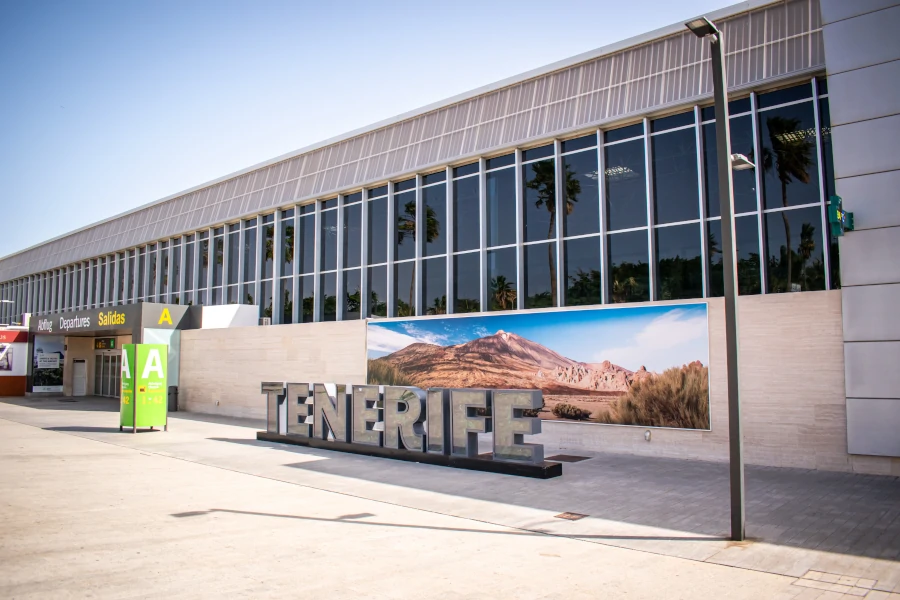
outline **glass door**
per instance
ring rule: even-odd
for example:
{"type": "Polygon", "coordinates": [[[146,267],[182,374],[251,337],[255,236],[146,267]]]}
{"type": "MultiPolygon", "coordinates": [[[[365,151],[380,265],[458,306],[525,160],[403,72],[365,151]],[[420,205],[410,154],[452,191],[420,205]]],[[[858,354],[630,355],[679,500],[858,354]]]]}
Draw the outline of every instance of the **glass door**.
{"type": "Polygon", "coordinates": [[[111,363],[112,363],[110,355],[103,355],[103,367],[102,396],[111,396],[111,363]]]}
{"type": "Polygon", "coordinates": [[[110,395],[117,398],[120,396],[121,360],[121,356],[117,354],[112,356],[111,369],[112,382],[111,386],[110,395]]]}

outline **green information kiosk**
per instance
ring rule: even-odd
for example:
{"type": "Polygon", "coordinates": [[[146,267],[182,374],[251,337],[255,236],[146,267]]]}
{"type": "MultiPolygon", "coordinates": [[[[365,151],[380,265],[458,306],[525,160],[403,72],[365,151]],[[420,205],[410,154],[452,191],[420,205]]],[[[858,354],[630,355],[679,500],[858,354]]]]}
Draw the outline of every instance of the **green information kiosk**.
{"type": "Polygon", "coordinates": [[[121,393],[120,418],[120,432],[125,427],[132,427],[132,433],[136,433],[138,428],[148,428],[161,427],[167,431],[167,353],[168,347],[164,344],[123,344],[122,351],[121,393]]]}

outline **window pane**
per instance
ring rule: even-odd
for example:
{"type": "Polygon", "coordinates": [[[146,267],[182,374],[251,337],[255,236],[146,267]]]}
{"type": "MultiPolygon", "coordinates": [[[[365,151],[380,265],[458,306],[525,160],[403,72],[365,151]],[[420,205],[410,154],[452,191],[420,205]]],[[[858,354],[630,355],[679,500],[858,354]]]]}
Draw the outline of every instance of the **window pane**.
{"type": "Polygon", "coordinates": [[[446,217],[447,213],[446,198],[446,184],[441,184],[422,189],[422,191],[426,222],[426,242],[424,252],[424,256],[433,256],[447,253],[446,217]]]}
{"type": "Polygon", "coordinates": [[[655,232],[657,245],[658,263],[657,291],[659,300],[699,298],[703,297],[701,245],[701,227],[699,223],[657,228],[655,232]]]}
{"type": "Polygon", "coordinates": [[[301,217],[299,221],[299,248],[298,267],[300,273],[313,273],[315,269],[315,215],[301,217]]]}
{"type": "Polygon", "coordinates": [[[416,182],[415,178],[411,178],[406,180],[394,183],[394,188],[395,192],[400,192],[408,190],[415,188],[416,182]]]}
{"type": "Polygon", "coordinates": [[[423,301],[424,313],[430,315],[439,315],[447,313],[446,272],[446,257],[441,257],[422,261],[423,283],[424,283],[423,294],[423,301]]]}
{"type": "Polygon", "coordinates": [[[811,83],[807,82],[802,84],[768,93],[758,95],[758,108],[764,108],[811,97],[812,93],[811,83]]]}
{"type": "Polygon", "coordinates": [[[647,225],[647,206],[645,172],[644,142],[642,139],[605,148],[605,168],[608,221],[609,230],[633,228],[647,225]]]}
{"type": "Polygon", "coordinates": [[[333,270],[337,268],[337,216],[338,214],[336,210],[322,211],[320,217],[321,221],[320,234],[320,266],[322,270],[333,270]]]}
{"type": "Polygon", "coordinates": [[[361,273],[360,269],[352,269],[343,272],[343,290],[344,294],[342,310],[343,310],[343,320],[354,320],[360,318],[361,286],[361,273]]]}
{"type": "Polygon", "coordinates": [[[818,167],[815,146],[815,128],[812,102],[808,102],[759,113],[760,135],[764,173],[764,196],[766,208],[774,208],[819,202],[818,167]]]}
{"type": "MultiPolygon", "coordinates": [[[[160,287],[161,301],[165,302],[168,291],[168,287],[169,249],[164,249],[160,251],[160,287]]],[[[112,286],[113,280],[111,271],[109,281],[108,280],[109,286],[107,300],[111,302],[112,294],[112,286]]]]}
{"type": "Polygon", "coordinates": [[[294,274],[294,220],[292,216],[287,219],[280,222],[281,231],[281,250],[279,259],[281,268],[281,275],[285,276],[294,274]]]}
{"type": "Polygon", "coordinates": [[[766,213],[766,224],[768,259],[768,291],[775,293],[783,292],[821,290],[825,288],[821,225],[822,221],[820,209],[817,207],[766,213]]]}
{"type": "Polygon", "coordinates": [[[830,111],[828,98],[820,100],[820,117],[822,153],[826,201],[835,194],[834,177],[834,173],[830,119],[830,111]]]}
{"type": "Polygon", "coordinates": [[[396,232],[395,245],[395,260],[411,259],[415,257],[416,229],[416,213],[415,192],[407,192],[394,195],[395,223],[396,232]]]}
{"type": "Polygon", "coordinates": [[[323,321],[336,321],[337,317],[337,274],[332,272],[321,275],[320,289],[322,296],[321,303],[322,301],[323,317],[323,321]]]}
{"type": "Polygon", "coordinates": [[[213,273],[213,285],[217,287],[222,285],[223,281],[224,253],[224,241],[223,236],[218,236],[214,238],[215,258],[213,273]]]}
{"type": "Polygon", "coordinates": [[[571,236],[598,233],[600,225],[599,206],[598,171],[597,150],[593,149],[588,151],[567,155],[562,158],[565,171],[565,183],[566,205],[564,224],[564,236],[571,236]]]}
{"type": "Polygon", "coordinates": [[[280,295],[282,315],[281,323],[286,324],[293,323],[293,284],[291,276],[280,280],[280,295]]]}
{"type": "MultiPolygon", "coordinates": [[[[266,281],[261,284],[260,317],[266,317],[271,318],[273,314],[273,301],[272,303],[273,286],[271,281],[266,281]]],[[[202,300],[200,304],[205,304],[202,300]]]]}
{"type": "Polygon", "coordinates": [[[357,267],[361,265],[362,209],[362,204],[354,204],[344,208],[343,237],[343,255],[345,267],[357,267]]]}
{"type": "Polygon", "coordinates": [[[674,115],[653,120],[650,123],[650,130],[655,133],[689,125],[695,123],[694,112],[690,111],[674,115]]]}
{"type": "Polygon", "coordinates": [[[314,321],[314,275],[302,276],[298,278],[298,296],[301,302],[300,311],[300,322],[307,323],[314,321]]]}
{"type": "Polygon", "coordinates": [[[273,276],[273,264],[274,242],[274,225],[263,225],[261,231],[263,247],[263,258],[262,279],[271,279],[273,276]]]}
{"type": "Polygon", "coordinates": [[[488,251],[487,256],[488,303],[490,311],[513,310],[517,308],[517,295],[516,248],[505,248],[500,250],[488,251]]]}
{"type": "Polygon", "coordinates": [[[386,196],[369,202],[368,207],[368,258],[369,264],[379,264],[387,261],[387,241],[388,237],[387,228],[388,217],[387,213],[388,205],[386,196]]]}
{"type": "Polygon", "coordinates": [[[586,238],[565,241],[565,267],[566,289],[564,301],[566,306],[601,304],[601,246],[602,240],[600,236],[586,238]]]}
{"type": "Polygon", "coordinates": [[[368,198],[375,198],[387,195],[387,185],[382,186],[368,190],[368,198]]]}
{"type": "Polygon", "coordinates": [[[454,313],[480,312],[480,257],[478,252],[454,256],[453,260],[455,292],[454,299],[454,313]]]}
{"type": "MultiPolygon", "coordinates": [[[[756,214],[739,217],[735,219],[738,281],[738,294],[743,295],[761,294],[761,284],[758,221],[756,214]]],[[[708,222],[709,285],[711,297],[722,297],[724,292],[721,240],[721,219],[708,222]]]]}
{"type": "MultiPolygon", "coordinates": [[[[178,246],[173,249],[173,272],[172,291],[176,293],[179,291],[180,259],[182,247],[178,246]]],[[[125,259],[118,259],[118,288],[117,297],[120,304],[126,303],[125,292],[125,259]]],[[[69,273],[69,279],[68,304],[70,308],[74,308],[73,303],[73,274],[69,273]]]]}
{"type": "Polygon", "coordinates": [[[556,275],[556,243],[543,243],[525,246],[525,308],[542,308],[556,306],[557,298],[556,275]]]}
{"type": "MultiPolygon", "coordinates": [[[[245,230],[244,251],[244,282],[253,281],[256,277],[256,228],[245,230]]],[[[190,265],[190,260],[187,264],[190,265]]]]}
{"type": "Polygon", "coordinates": [[[647,230],[608,235],[609,287],[609,298],[612,303],[644,301],[650,300],[649,284],[648,245],[647,230]]]}
{"type": "Polygon", "coordinates": [[[655,213],[656,223],[661,224],[690,220],[699,218],[699,194],[698,189],[696,131],[691,128],[654,136],[651,141],[653,168],[653,186],[655,202],[655,213]]]}
{"type": "MultiPolygon", "coordinates": [[[[140,301],[144,299],[144,275],[146,267],[145,263],[146,259],[145,251],[141,250],[138,259],[138,271],[136,275],[137,279],[137,300],[140,301]]],[[[85,287],[85,305],[87,305],[88,291],[90,289],[89,285],[91,272],[88,269],[86,279],[88,283],[85,287]]]]}
{"type": "Polygon", "coordinates": [[[244,284],[242,287],[242,297],[241,299],[243,304],[252,305],[257,304],[254,292],[254,284],[244,284]]]}
{"type": "Polygon", "coordinates": [[[486,174],[487,236],[487,245],[491,247],[512,244],[516,243],[516,212],[515,171],[510,168],[486,174]]]}
{"type": "Polygon", "coordinates": [[[224,304],[224,292],[222,287],[213,288],[211,299],[211,305],[220,305],[224,304]]]}
{"type": "MultiPolygon", "coordinates": [[[[150,252],[148,255],[148,288],[145,294],[147,298],[154,298],[156,291],[157,252],[150,252]]],[[[101,271],[98,276],[98,270],[95,263],[94,272],[94,284],[95,282],[93,304],[97,306],[100,299],[98,293],[100,289],[97,285],[103,275],[101,271]]]]}
{"type": "Polygon", "coordinates": [[[488,170],[502,167],[512,165],[515,163],[515,154],[507,154],[502,156],[490,158],[486,160],[486,169],[488,170]]]}
{"type": "Polygon", "coordinates": [[[441,182],[446,180],[446,170],[442,170],[430,174],[424,175],[422,179],[422,185],[425,186],[436,183],[441,182]]]}
{"type": "MultiPolygon", "coordinates": [[[[235,284],[238,280],[238,270],[240,246],[239,245],[239,237],[238,233],[233,233],[228,236],[229,252],[229,256],[227,274],[227,284],[235,284]]],[[[175,250],[177,254],[177,246],[175,250]]]]}
{"type": "Polygon", "coordinates": [[[479,187],[479,177],[470,177],[453,182],[454,239],[453,247],[455,251],[473,250],[479,248],[480,244],[479,187]]]}
{"type": "Polygon", "coordinates": [[[594,133],[577,138],[563,141],[561,144],[561,153],[569,152],[585,148],[592,147],[597,145],[597,135],[594,133]]]}
{"type": "Polygon", "coordinates": [[[607,131],[604,132],[604,139],[606,143],[610,143],[643,135],[644,131],[643,122],[636,124],[607,131]]]}
{"type": "Polygon", "coordinates": [[[415,262],[411,261],[394,265],[394,280],[395,312],[394,316],[400,317],[409,316],[415,316],[415,262]]]}
{"type": "Polygon", "coordinates": [[[384,264],[380,266],[372,267],[368,268],[368,289],[369,297],[368,316],[373,317],[387,317],[387,268],[384,264]]]}
{"type": "Polygon", "coordinates": [[[543,146],[535,148],[524,150],[522,160],[527,161],[553,156],[554,152],[554,144],[548,144],[543,146]]]}
{"type": "Polygon", "coordinates": [[[556,211],[555,188],[555,160],[550,159],[524,165],[522,169],[523,173],[524,227],[525,233],[524,237],[526,242],[556,238],[555,224],[556,211]]]}
{"type": "MultiPolygon", "coordinates": [[[[194,243],[190,243],[185,245],[185,291],[191,292],[194,288],[194,243]]],[[[134,269],[132,268],[129,275],[130,280],[129,285],[129,290],[133,289],[134,274],[134,269]]],[[[134,267],[133,260],[130,266],[134,267]]]]}
{"type": "Polygon", "coordinates": [[[469,164],[453,168],[453,177],[461,177],[479,172],[479,162],[475,162],[469,164]]]}
{"type": "MultiPolygon", "coordinates": [[[[703,125],[704,162],[707,217],[720,216],[719,187],[717,152],[717,137],[714,122],[703,125]]],[[[756,184],[756,169],[747,169],[733,172],[734,207],[736,214],[757,211],[756,184]]],[[[755,156],[751,115],[729,119],[732,153],[742,154],[755,163],[755,156]]]]}
{"type": "MultiPolygon", "coordinates": [[[[226,302],[229,304],[240,304],[239,289],[240,286],[236,285],[232,285],[227,287],[226,294],[226,302]]],[[[173,301],[173,302],[177,304],[177,295],[173,301]]]]}

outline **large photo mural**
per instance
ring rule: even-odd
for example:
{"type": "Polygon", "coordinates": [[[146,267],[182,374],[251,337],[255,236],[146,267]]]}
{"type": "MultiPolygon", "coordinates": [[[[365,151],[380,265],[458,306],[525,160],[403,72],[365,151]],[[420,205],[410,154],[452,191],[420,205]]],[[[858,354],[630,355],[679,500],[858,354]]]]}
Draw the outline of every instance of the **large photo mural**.
{"type": "Polygon", "coordinates": [[[368,384],[428,387],[541,389],[545,405],[538,413],[539,418],[613,424],[698,429],[709,429],[708,358],[709,351],[707,307],[705,303],[662,306],[612,308],[382,321],[370,321],[367,326],[368,384]]]}

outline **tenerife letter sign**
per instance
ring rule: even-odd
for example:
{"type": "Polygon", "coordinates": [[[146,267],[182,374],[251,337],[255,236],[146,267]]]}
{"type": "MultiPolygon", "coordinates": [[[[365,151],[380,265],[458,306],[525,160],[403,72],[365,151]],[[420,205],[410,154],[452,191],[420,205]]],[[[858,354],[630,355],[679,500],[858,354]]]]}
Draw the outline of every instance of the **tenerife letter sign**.
{"type": "Polygon", "coordinates": [[[455,467],[543,478],[561,476],[561,464],[544,462],[543,445],[524,443],[524,436],[541,433],[541,419],[524,416],[526,411],[539,409],[542,405],[542,393],[538,390],[453,389],[433,388],[426,391],[414,387],[277,382],[261,382],[261,393],[267,397],[267,431],[257,433],[258,439],[455,467]],[[478,448],[479,434],[493,433],[493,453],[481,455],[478,448]]]}

